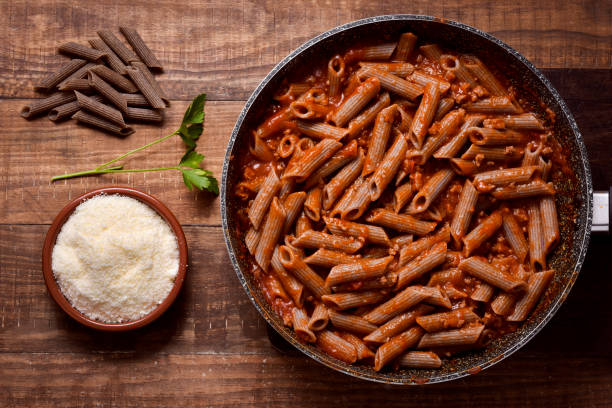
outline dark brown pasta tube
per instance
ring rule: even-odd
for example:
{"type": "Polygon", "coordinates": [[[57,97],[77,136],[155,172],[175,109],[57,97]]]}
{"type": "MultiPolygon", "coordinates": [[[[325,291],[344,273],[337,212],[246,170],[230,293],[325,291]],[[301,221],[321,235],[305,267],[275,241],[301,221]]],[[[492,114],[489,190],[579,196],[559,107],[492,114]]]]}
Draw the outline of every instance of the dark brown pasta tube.
{"type": "Polygon", "coordinates": [[[72,78],[66,80],[59,84],[58,89],[61,91],[71,91],[75,90],[82,91],[87,91],[91,89],[88,79],[82,79],[72,78]]]}
{"type": "Polygon", "coordinates": [[[90,69],[98,64],[91,62],[87,62],[87,63],[77,70],[70,75],[65,79],[58,84],[58,88],[62,87],[65,83],[71,80],[76,79],[82,79],[86,78],[88,70],[90,69]]]}
{"type": "Polygon", "coordinates": [[[123,136],[127,136],[135,132],[132,127],[126,126],[122,127],[117,125],[97,116],[87,113],[80,109],[79,111],[71,117],[79,122],[88,124],[105,130],[112,133],[123,136]]]}
{"type": "Polygon", "coordinates": [[[131,94],[123,93],[123,97],[125,98],[128,105],[129,106],[138,106],[145,107],[150,106],[149,101],[140,93],[135,93],[131,94]]]}
{"type": "Polygon", "coordinates": [[[165,103],[169,106],[171,102],[165,93],[156,80],[154,76],[147,67],[146,65],[141,62],[133,62],[132,64],[136,69],[140,70],[147,80],[151,85],[155,91],[165,103]]]}
{"type": "Polygon", "coordinates": [[[142,121],[159,122],[163,121],[163,115],[160,111],[156,110],[139,108],[128,107],[126,115],[127,118],[133,120],[142,121]]]}
{"type": "Polygon", "coordinates": [[[73,59],[65,64],[61,66],[59,70],[51,74],[46,77],[37,85],[35,85],[35,89],[42,90],[50,90],[55,87],[61,82],[67,78],[86,64],[87,64],[87,61],[82,59],[73,59]]]}
{"type": "Polygon", "coordinates": [[[107,99],[114,105],[118,107],[122,112],[127,112],[127,103],[124,97],[116,90],[101,78],[95,73],[90,71],[88,74],[88,80],[91,87],[97,91],[107,99]]]}
{"type": "Polygon", "coordinates": [[[68,42],[58,47],[58,51],[62,53],[75,56],[90,61],[97,62],[104,58],[107,54],[102,51],[87,47],[77,43],[73,42],[68,42]]]}
{"type": "Polygon", "coordinates": [[[133,51],[126,47],[124,43],[115,36],[111,31],[107,30],[101,30],[97,32],[100,37],[115,53],[122,60],[127,64],[134,61],[139,61],[139,59],[133,51]]]}
{"type": "MultiPolygon", "coordinates": [[[[49,111],[48,115],[48,119],[52,121],[58,121],[63,120],[70,117],[77,112],[80,108],[79,102],[75,100],[76,101],[71,102],[55,107],[49,111]]],[[[89,97],[100,102],[104,100],[100,95],[93,95],[89,97]]]]}
{"type": "Polygon", "coordinates": [[[136,53],[144,63],[147,67],[156,69],[163,70],[163,68],[161,64],[150,49],[145,43],[136,30],[122,25],[119,29],[136,53]]]}
{"type": "Polygon", "coordinates": [[[122,75],[103,65],[98,65],[98,66],[91,68],[90,71],[95,73],[105,81],[115,86],[119,89],[125,92],[130,93],[134,93],[138,91],[138,88],[129,80],[122,75]]]}
{"type": "Polygon", "coordinates": [[[121,112],[108,105],[104,104],[77,91],[75,91],[76,96],[78,101],[81,108],[93,113],[94,113],[103,118],[122,127],[126,126],[121,112]]]}
{"type": "Polygon", "coordinates": [[[21,116],[25,118],[31,118],[38,115],[46,112],[55,107],[74,101],[77,98],[73,92],[58,92],[46,98],[35,100],[31,104],[26,106],[22,108],[21,112],[21,116]]]}
{"type": "Polygon", "coordinates": [[[107,54],[106,58],[105,58],[109,65],[112,69],[120,74],[126,74],[126,66],[121,60],[114,52],[102,39],[93,39],[88,41],[92,47],[103,52],[107,54]]]}
{"type": "Polygon", "coordinates": [[[130,67],[126,69],[128,74],[132,80],[140,90],[144,96],[148,101],[153,108],[165,108],[166,105],[160,96],[153,87],[143,74],[141,70],[134,68],[130,67]]]}

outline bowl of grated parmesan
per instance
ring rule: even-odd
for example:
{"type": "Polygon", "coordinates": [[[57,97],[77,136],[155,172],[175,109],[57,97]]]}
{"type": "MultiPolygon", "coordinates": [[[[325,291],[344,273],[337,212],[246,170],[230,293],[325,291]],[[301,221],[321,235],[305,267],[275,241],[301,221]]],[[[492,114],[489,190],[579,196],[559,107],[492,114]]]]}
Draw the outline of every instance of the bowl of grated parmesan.
{"type": "Polygon", "coordinates": [[[66,205],[55,218],[48,231],[43,248],[43,275],[50,295],[65,312],[80,323],[95,329],[107,331],[124,331],[139,328],[155,320],[168,309],[179,293],[185,278],[187,262],[187,243],[182,229],[176,218],[166,206],[151,195],[129,187],[110,187],[95,190],[81,195],[66,205]]]}

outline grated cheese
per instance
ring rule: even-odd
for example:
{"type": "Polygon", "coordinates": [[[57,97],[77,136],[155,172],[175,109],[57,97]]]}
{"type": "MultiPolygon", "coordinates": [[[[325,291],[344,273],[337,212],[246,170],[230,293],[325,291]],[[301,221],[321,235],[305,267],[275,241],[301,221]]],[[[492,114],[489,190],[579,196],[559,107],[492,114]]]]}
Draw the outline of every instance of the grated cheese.
{"type": "Polygon", "coordinates": [[[98,195],[80,204],[62,227],[52,253],[52,271],[63,294],[76,309],[90,318],[105,322],[122,322],[136,320],[148,314],[166,298],[172,287],[178,271],[179,257],[177,240],[169,225],[149,206],[133,198],[119,195],[98,195]]]}

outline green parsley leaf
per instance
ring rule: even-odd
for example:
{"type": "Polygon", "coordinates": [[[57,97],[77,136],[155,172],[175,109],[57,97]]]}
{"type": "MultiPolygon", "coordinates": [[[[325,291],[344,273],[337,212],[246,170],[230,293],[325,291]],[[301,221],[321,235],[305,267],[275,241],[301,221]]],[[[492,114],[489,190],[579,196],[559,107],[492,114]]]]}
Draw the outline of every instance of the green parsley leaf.
{"type": "Polygon", "coordinates": [[[215,194],[219,195],[218,183],[216,178],[212,177],[212,172],[206,170],[198,169],[181,169],[183,179],[187,187],[191,190],[195,187],[201,190],[206,190],[215,194]]]}
{"type": "Polygon", "coordinates": [[[186,111],[180,127],[177,132],[191,151],[195,148],[196,142],[202,133],[203,129],[204,113],[203,109],[206,99],[206,94],[199,94],[192,102],[186,111]]]}
{"type": "Polygon", "coordinates": [[[180,166],[190,167],[195,169],[200,168],[201,163],[204,158],[204,156],[192,150],[190,150],[182,157],[180,162],[179,165],[180,166]]]}

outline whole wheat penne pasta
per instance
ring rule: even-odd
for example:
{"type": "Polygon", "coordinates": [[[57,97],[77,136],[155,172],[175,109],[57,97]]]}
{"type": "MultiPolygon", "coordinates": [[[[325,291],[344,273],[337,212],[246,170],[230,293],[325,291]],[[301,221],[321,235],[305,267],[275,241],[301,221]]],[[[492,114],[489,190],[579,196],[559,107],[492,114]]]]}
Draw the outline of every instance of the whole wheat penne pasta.
{"type": "Polygon", "coordinates": [[[401,61],[406,61],[413,51],[416,45],[417,41],[417,36],[409,32],[401,34],[400,38],[397,45],[395,52],[394,60],[401,61]]]}
{"type": "Polygon", "coordinates": [[[125,115],[127,119],[139,121],[162,122],[164,117],[162,112],[158,110],[130,107],[128,105],[125,115]]]}
{"type": "Polygon", "coordinates": [[[270,204],[280,188],[280,181],[274,168],[270,168],[267,176],[251,205],[248,211],[248,216],[251,223],[255,229],[258,229],[270,204]]]}
{"type": "Polygon", "coordinates": [[[270,264],[285,290],[292,299],[296,306],[302,307],[304,302],[304,285],[298,281],[295,277],[288,273],[282,264],[279,255],[279,246],[277,245],[274,250],[270,264]]]}
{"type": "Polygon", "coordinates": [[[414,325],[417,317],[429,312],[433,309],[431,306],[420,304],[411,310],[398,315],[363,338],[366,344],[376,346],[380,344],[385,343],[390,340],[390,338],[406,330],[410,327],[414,325]]]}
{"type": "Polygon", "coordinates": [[[322,204],[324,209],[327,210],[331,208],[336,201],[348,187],[358,177],[362,170],[365,159],[362,149],[360,149],[356,158],[345,166],[327,183],[323,189],[322,204]]]}
{"type": "Polygon", "coordinates": [[[321,205],[322,189],[319,187],[315,187],[310,189],[307,195],[306,199],[304,203],[304,212],[308,218],[315,222],[319,222],[321,215],[321,205]]]}
{"type": "Polygon", "coordinates": [[[324,183],[324,178],[330,175],[350,162],[358,155],[359,149],[356,140],[352,140],[337,152],[324,164],[313,173],[305,183],[304,188],[308,189],[316,185],[324,183]]]}
{"type": "Polygon", "coordinates": [[[88,62],[83,65],[78,69],[72,73],[58,84],[58,89],[65,86],[69,81],[80,79],[86,79],[88,71],[92,68],[98,66],[99,64],[92,62],[88,62]]]}
{"type": "Polygon", "coordinates": [[[341,83],[342,79],[345,74],[345,66],[344,59],[340,55],[336,55],[329,61],[328,66],[329,96],[333,98],[339,95],[341,88],[341,83]]]}
{"type": "Polygon", "coordinates": [[[465,82],[470,84],[471,86],[475,86],[477,83],[474,77],[470,73],[467,69],[460,61],[456,56],[448,54],[444,54],[439,57],[439,61],[440,65],[445,71],[450,72],[461,82],[465,82]]]}
{"type": "Polygon", "coordinates": [[[393,207],[395,212],[397,213],[408,203],[412,196],[412,186],[410,182],[408,182],[395,189],[393,199],[393,207]]]}
{"type": "Polygon", "coordinates": [[[422,253],[397,271],[398,277],[397,289],[400,289],[422,276],[429,271],[445,262],[446,256],[447,246],[445,242],[438,242],[433,247],[422,253]]]}
{"type": "Polygon", "coordinates": [[[327,327],[329,320],[329,310],[325,304],[318,302],[315,307],[311,316],[308,322],[308,329],[315,331],[320,331],[327,327]]]}
{"type": "Polygon", "coordinates": [[[539,203],[536,201],[528,204],[527,208],[528,218],[529,251],[530,263],[534,271],[541,270],[546,270],[546,257],[543,225],[539,203]]]}
{"type": "Polygon", "coordinates": [[[296,135],[292,133],[284,136],[279,143],[276,151],[281,158],[288,158],[293,154],[296,144],[299,139],[300,138],[296,135]]]}
{"type": "Polygon", "coordinates": [[[134,52],[125,46],[123,42],[116,37],[110,30],[101,30],[97,32],[100,37],[114,52],[118,56],[127,64],[128,64],[134,61],[139,61],[139,59],[134,52]]]}
{"type": "Polygon", "coordinates": [[[127,113],[127,102],[123,96],[94,72],[90,71],[88,74],[88,79],[89,85],[103,96],[114,105],[119,108],[122,112],[127,113]]]}
{"type": "Polygon", "coordinates": [[[334,126],[325,123],[319,122],[309,122],[302,120],[297,120],[296,122],[297,128],[300,132],[316,139],[321,139],[330,138],[338,141],[347,136],[349,132],[348,133],[348,129],[334,126]]]}
{"type": "Polygon", "coordinates": [[[305,262],[312,265],[320,266],[330,268],[337,265],[343,264],[347,264],[352,263],[360,259],[360,255],[349,255],[344,252],[340,251],[335,251],[323,248],[319,248],[315,253],[304,259],[305,262]]]}
{"type": "Polygon", "coordinates": [[[311,220],[306,215],[303,210],[296,221],[295,232],[296,236],[301,236],[304,232],[309,231],[313,229],[311,220]]]}
{"type": "Polygon", "coordinates": [[[423,88],[419,85],[403,79],[389,72],[369,66],[362,66],[356,74],[361,78],[368,78],[368,80],[375,78],[379,81],[381,88],[383,88],[402,97],[413,100],[423,93],[423,88]]]}
{"type": "Polygon", "coordinates": [[[387,342],[380,346],[376,352],[374,370],[379,371],[386,365],[408,349],[415,346],[420,340],[424,333],[423,329],[417,326],[415,326],[398,335],[393,337],[387,342]]]}
{"type": "Polygon", "coordinates": [[[480,146],[472,144],[465,153],[462,154],[461,159],[470,160],[480,157],[486,160],[519,160],[523,155],[522,149],[517,148],[514,146],[506,146],[494,147],[480,146]]]}
{"type": "Polygon", "coordinates": [[[321,166],[337,151],[343,146],[341,143],[332,139],[326,138],[319,142],[311,148],[305,151],[301,157],[293,163],[290,163],[281,177],[282,179],[291,178],[295,178],[297,182],[301,182],[305,180],[315,171],[321,166]]]}
{"type": "Polygon", "coordinates": [[[407,287],[392,298],[374,309],[363,316],[364,319],[376,325],[379,325],[391,319],[421,302],[429,297],[427,294],[412,287],[407,287]]]}
{"type": "Polygon", "coordinates": [[[470,180],[466,180],[461,192],[450,227],[450,232],[456,244],[459,244],[464,236],[468,228],[473,215],[478,197],[478,192],[474,187],[470,180]]]}
{"type": "Polygon", "coordinates": [[[263,270],[267,271],[271,260],[274,248],[278,241],[282,232],[286,216],[286,213],[283,207],[279,202],[278,197],[274,197],[271,203],[266,220],[261,229],[261,235],[254,256],[256,261],[263,270]]]}
{"type": "Polygon", "coordinates": [[[440,96],[439,88],[436,83],[430,82],[424,87],[423,93],[423,97],[415,114],[411,125],[410,138],[413,144],[417,149],[421,149],[428,129],[433,119],[439,102],[440,96]]]}
{"type": "Polygon", "coordinates": [[[400,356],[397,360],[398,364],[402,367],[413,368],[441,368],[442,362],[438,355],[432,352],[410,351],[400,356]]]}
{"type": "Polygon", "coordinates": [[[279,199],[284,202],[288,196],[294,189],[295,185],[295,181],[291,179],[286,179],[281,181],[281,186],[278,193],[279,199]]]}
{"type": "Polygon", "coordinates": [[[252,227],[250,227],[248,231],[246,233],[244,239],[245,244],[250,254],[254,255],[261,236],[261,230],[256,230],[252,227]]]}
{"type": "Polygon", "coordinates": [[[541,177],[543,181],[548,181],[548,177],[550,173],[550,171],[552,167],[552,161],[550,160],[544,159],[543,157],[539,157],[538,162],[538,169],[541,174],[541,177]]]}
{"type": "Polygon", "coordinates": [[[79,110],[71,117],[81,123],[84,123],[107,131],[121,136],[127,136],[134,133],[134,129],[128,126],[120,126],[114,123],[103,118],[86,112],[82,110],[79,110]]]}
{"type": "Polygon", "coordinates": [[[370,323],[366,320],[358,316],[354,315],[340,313],[332,309],[329,309],[329,317],[331,321],[335,328],[353,333],[361,334],[366,335],[372,332],[377,329],[377,326],[370,323]]]}
{"type": "Polygon", "coordinates": [[[495,291],[494,287],[484,282],[480,282],[473,292],[470,294],[470,298],[475,301],[484,302],[489,302],[493,295],[495,291]]]}
{"type": "Polygon", "coordinates": [[[412,82],[424,88],[429,82],[433,82],[437,84],[439,88],[440,94],[446,93],[450,87],[450,83],[447,81],[438,77],[431,75],[419,70],[415,70],[407,79],[412,82]]]}
{"type": "Polygon", "coordinates": [[[474,257],[467,258],[460,262],[459,269],[488,283],[506,292],[514,293],[524,290],[526,285],[523,281],[518,280],[513,277],[489,264],[483,257],[474,257]]]}
{"type": "Polygon", "coordinates": [[[355,347],[357,355],[357,361],[366,360],[372,360],[375,355],[365,344],[360,338],[348,332],[340,332],[339,334],[342,338],[350,343],[355,347]]]}
{"type": "Polygon", "coordinates": [[[261,138],[267,138],[279,131],[287,127],[290,119],[292,119],[293,115],[289,107],[280,110],[270,117],[265,120],[255,131],[255,135],[261,138]]]}
{"type": "Polygon", "coordinates": [[[293,328],[297,336],[307,342],[312,343],[316,342],[316,336],[313,332],[308,326],[308,317],[304,310],[295,306],[292,311],[293,315],[293,328]]]}
{"type": "Polygon", "coordinates": [[[438,104],[435,115],[434,116],[434,122],[441,120],[447,113],[451,111],[454,106],[455,102],[453,98],[449,97],[445,97],[447,98],[441,98],[438,104]]]}
{"type": "Polygon", "coordinates": [[[325,287],[323,279],[315,272],[306,265],[296,250],[286,245],[281,245],[278,254],[283,267],[289,271],[292,274],[318,298],[331,293],[329,289],[325,287]]]}
{"type": "Polygon", "coordinates": [[[388,72],[397,76],[403,78],[410,75],[414,70],[414,66],[407,62],[393,62],[389,63],[379,62],[361,62],[358,64],[362,67],[369,67],[388,72]]]}
{"type": "Polygon", "coordinates": [[[510,130],[501,131],[496,129],[479,127],[472,127],[467,130],[471,142],[476,145],[496,146],[497,145],[512,145],[521,143],[524,139],[524,137],[521,133],[510,130]]]}
{"type": "Polygon", "coordinates": [[[400,214],[396,214],[392,211],[384,209],[376,208],[371,214],[366,217],[366,221],[401,232],[419,235],[425,235],[433,231],[436,226],[435,222],[422,221],[408,215],[400,214]]]}
{"type": "Polygon", "coordinates": [[[274,152],[267,144],[264,140],[255,135],[251,140],[252,144],[249,145],[249,149],[250,153],[258,159],[262,161],[269,161],[273,160],[274,156],[274,152]]]}
{"type": "Polygon", "coordinates": [[[494,170],[476,174],[474,178],[474,184],[477,189],[484,192],[489,191],[494,186],[501,186],[513,183],[524,183],[530,180],[539,169],[537,166],[529,166],[527,167],[508,168],[506,169],[494,170]]]}
{"type": "Polygon", "coordinates": [[[391,182],[405,158],[408,147],[408,144],[404,136],[398,131],[395,140],[393,144],[386,153],[382,161],[377,166],[374,173],[369,180],[370,200],[374,201],[378,200],[386,188],[391,182]]]}
{"type": "Polygon", "coordinates": [[[456,309],[451,311],[422,316],[416,317],[416,323],[428,332],[436,332],[444,330],[460,328],[467,323],[475,322],[480,320],[479,316],[473,312],[471,308],[467,307],[456,309]]]}
{"type": "Polygon", "coordinates": [[[48,111],[53,108],[75,101],[76,97],[73,92],[57,92],[46,98],[36,100],[21,109],[20,114],[22,117],[27,119],[35,117],[48,111]]]}
{"type": "Polygon", "coordinates": [[[503,227],[505,236],[519,262],[522,264],[529,250],[528,244],[524,237],[523,232],[512,212],[506,209],[502,214],[503,222],[503,227]]]}
{"type": "MultiPolygon", "coordinates": [[[[280,282],[274,274],[262,274],[261,279],[261,283],[265,288],[265,295],[267,299],[270,299],[274,302],[277,298],[285,302],[290,302],[290,299],[280,282]]],[[[287,318],[283,317],[284,322],[288,324],[291,318],[288,315],[287,318]]]]}
{"type": "Polygon", "coordinates": [[[328,234],[322,232],[310,230],[311,231],[306,231],[297,237],[293,243],[296,247],[307,248],[316,248],[314,249],[324,248],[332,250],[339,250],[351,254],[356,252],[363,247],[363,240],[359,240],[352,237],[346,237],[328,234]]]}
{"type": "Polygon", "coordinates": [[[505,96],[492,96],[492,97],[465,104],[465,109],[469,112],[477,112],[491,114],[516,114],[520,113],[520,109],[514,104],[510,98],[505,96]]]}
{"type": "Polygon", "coordinates": [[[155,78],[153,74],[145,64],[139,61],[133,61],[131,64],[132,66],[140,71],[155,91],[165,103],[168,107],[170,105],[170,101],[168,97],[155,78]]]}
{"type": "Polygon", "coordinates": [[[94,72],[96,74],[104,80],[113,85],[124,92],[131,93],[135,93],[139,90],[133,83],[122,75],[111,69],[103,65],[97,65],[91,68],[90,67],[90,72],[94,72]]]}
{"type": "Polygon", "coordinates": [[[353,263],[334,266],[330,271],[325,281],[326,285],[330,287],[343,283],[373,279],[383,275],[386,271],[389,264],[393,259],[393,255],[388,257],[371,259],[363,259],[353,263]]]}
{"type": "Polygon", "coordinates": [[[75,90],[75,94],[78,102],[81,108],[86,110],[99,116],[121,127],[126,127],[125,122],[122,115],[120,111],[117,110],[110,106],[106,105],[102,103],[97,100],[87,96],[75,90]]]}
{"type": "Polygon", "coordinates": [[[507,91],[503,86],[488,69],[475,55],[462,55],[459,59],[460,63],[477,79],[479,83],[487,89],[493,96],[503,96],[507,95],[507,91]]]}
{"type": "Polygon", "coordinates": [[[500,292],[493,300],[490,305],[494,313],[501,316],[506,316],[511,313],[516,302],[516,295],[504,292],[500,292]]]}
{"type": "Polygon", "coordinates": [[[387,274],[371,280],[342,284],[335,286],[332,288],[335,293],[343,292],[362,291],[369,291],[373,290],[390,288],[394,287],[397,283],[397,274],[393,272],[386,273],[387,274]]]}
{"type": "Polygon", "coordinates": [[[380,111],[377,116],[368,145],[368,149],[362,174],[364,176],[368,175],[376,170],[383,159],[391,130],[391,128],[397,112],[397,105],[394,104],[380,111]]]}
{"type": "Polygon", "coordinates": [[[77,72],[84,66],[89,63],[83,59],[71,59],[70,61],[62,65],[57,71],[52,73],[48,75],[34,87],[36,90],[40,90],[49,91],[56,87],[56,86],[76,72],[77,72]]]}
{"type": "Polygon", "coordinates": [[[506,116],[503,118],[505,126],[510,129],[525,130],[533,130],[540,131],[544,130],[544,126],[542,122],[531,112],[517,115],[506,116]]]}
{"type": "Polygon", "coordinates": [[[513,185],[495,188],[491,193],[495,198],[502,200],[518,199],[536,196],[547,195],[552,195],[556,193],[552,183],[546,183],[538,179],[531,182],[523,184],[513,185]]]}
{"type": "Polygon", "coordinates": [[[542,145],[537,145],[533,143],[529,143],[524,150],[524,154],[521,166],[527,167],[528,166],[537,166],[539,163],[539,159],[542,148],[542,145]]]}
{"type": "MultiPolygon", "coordinates": [[[[293,115],[298,118],[303,119],[307,119],[311,120],[324,118],[331,110],[331,106],[327,105],[318,104],[311,100],[298,98],[300,99],[291,103],[289,107],[293,115]]],[[[318,132],[316,128],[313,132],[313,134],[323,134],[322,130],[318,132]]],[[[324,136],[318,138],[328,137],[330,136],[324,136]]]]}
{"type": "Polygon", "coordinates": [[[386,233],[383,228],[377,226],[352,222],[335,218],[324,217],[324,220],[328,229],[332,234],[341,235],[346,235],[358,238],[362,238],[367,242],[374,244],[386,246],[390,246],[390,241],[386,233]]]}
{"type": "Polygon", "coordinates": [[[358,114],[365,105],[373,98],[377,95],[380,89],[380,81],[376,78],[369,78],[356,88],[351,95],[347,97],[343,103],[333,113],[330,118],[331,122],[337,126],[342,127],[358,114]]]}
{"type": "Polygon", "coordinates": [[[459,175],[464,176],[469,176],[473,175],[478,171],[478,167],[473,160],[469,160],[459,159],[455,158],[450,160],[449,163],[454,172],[459,175]]]}
{"type": "Polygon", "coordinates": [[[397,125],[396,129],[403,133],[409,133],[413,118],[413,114],[407,111],[407,104],[401,105],[398,104],[398,111],[400,118],[399,124],[397,125]]]}
{"type": "Polygon", "coordinates": [[[482,123],[485,117],[484,115],[476,114],[469,114],[464,117],[464,121],[458,133],[445,144],[436,151],[433,155],[436,158],[455,158],[469,138],[469,134],[468,129],[477,126],[482,123]]]}
{"type": "Polygon", "coordinates": [[[337,308],[339,310],[344,310],[365,305],[376,304],[387,298],[386,294],[380,291],[365,291],[361,292],[334,293],[322,296],[322,299],[328,306],[337,308]]]}
{"type": "Polygon", "coordinates": [[[416,194],[413,198],[407,210],[409,214],[415,214],[424,212],[439,195],[443,191],[444,191],[454,176],[455,173],[449,169],[442,169],[435,173],[416,194]]]}
{"type": "Polygon", "coordinates": [[[363,47],[351,51],[351,55],[352,59],[359,60],[386,60],[390,59],[396,47],[397,43],[384,43],[384,44],[368,46],[363,47]]]}
{"type": "Polygon", "coordinates": [[[462,239],[464,245],[463,254],[467,257],[494,234],[502,225],[502,213],[500,210],[496,210],[488,217],[482,221],[468,234],[462,239]]]}
{"type": "Polygon", "coordinates": [[[464,273],[460,270],[453,266],[452,268],[444,270],[431,273],[427,286],[435,287],[434,286],[449,288],[445,283],[449,283],[453,286],[458,286],[462,284],[465,277],[464,273]]]}
{"type": "Polygon", "coordinates": [[[94,48],[105,53],[106,57],[104,58],[111,68],[115,71],[122,75],[126,74],[126,66],[110,47],[101,39],[100,38],[89,40],[90,45],[94,48]]]}
{"type": "MultiPolygon", "coordinates": [[[[57,121],[69,118],[79,110],[80,108],[78,101],[72,101],[55,107],[49,111],[48,115],[48,119],[52,121],[57,121]]],[[[90,97],[100,102],[104,99],[98,95],[93,95],[90,97]]]]}
{"type": "Polygon", "coordinates": [[[347,198],[345,203],[343,203],[343,198],[332,212],[332,215],[336,214],[340,209],[340,215],[342,219],[354,220],[362,216],[367,209],[371,201],[370,196],[370,189],[369,180],[365,180],[361,178],[356,181],[362,181],[359,183],[355,182],[355,187],[351,193],[351,195],[347,198]],[[339,207],[341,203],[344,207],[339,207]]]}
{"type": "Polygon", "coordinates": [[[480,324],[478,324],[459,329],[444,331],[433,333],[427,333],[423,335],[417,347],[418,349],[466,345],[471,345],[476,344],[485,326],[480,324]]]}
{"type": "Polygon", "coordinates": [[[449,226],[445,224],[442,228],[433,235],[421,238],[400,249],[400,255],[398,265],[399,268],[405,265],[410,261],[439,242],[449,242],[451,237],[449,226]]]}
{"type": "Polygon", "coordinates": [[[542,222],[542,229],[545,255],[549,253],[554,245],[559,241],[560,237],[558,222],[557,212],[554,197],[552,196],[545,196],[541,198],[539,203],[540,207],[540,214],[542,222]]]}
{"type": "Polygon", "coordinates": [[[420,46],[419,49],[422,54],[429,60],[433,62],[438,62],[440,58],[441,55],[443,55],[442,51],[438,45],[436,44],[425,44],[427,45],[420,46]]]}
{"type": "Polygon", "coordinates": [[[141,70],[127,66],[126,71],[128,75],[132,81],[144,96],[152,107],[158,109],[166,107],[166,104],[159,93],[155,89],[147,79],[141,70]]]}
{"type": "Polygon", "coordinates": [[[148,101],[143,95],[139,93],[135,94],[122,93],[122,95],[125,99],[129,107],[130,106],[137,106],[146,107],[150,106],[148,101]]]}
{"type": "Polygon", "coordinates": [[[82,92],[91,90],[88,79],[79,79],[73,78],[71,79],[67,79],[63,81],[58,86],[58,91],[68,91],[77,90],[82,92]]]}
{"type": "Polygon", "coordinates": [[[349,135],[350,137],[354,137],[366,127],[374,120],[380,111],[390,105],[390,97],[388,92],[384,92],[368,107],[351,120],[348,125],[349,135]]]}
{"type": "Polygon", "coordinates": [[[124,26],[120,26],[119,29],[124,36],[127,41],[132,47],[137,55],[139,56],[141,61],[146,64],[150,68],[154,68],[159,70],[163,69],[162,65],[135,29],[128,27],[124,26]]]}
{"type": "Polygon", "coordinates": [[[526,319],[529,313],[535,306],[542,295],[548,286],[554,275],[554,270],[549,270],[536,273],[530,276],[528,282],[526,290],[522,297],[518,298],[513,311],[506,319],[508,321],[522,321],[526,319]]]}
{"type": "Polygon", "coordinates": [[[465,113],[464,109],[458,109],[450,112],[441,120],[437,133],[429,136],[422,148],[416,154],[412,155],[413,159],[417,164],[424,165],[429,159],[449,137],[450,135],[454,134],[462,123],[465,113]]]}
{"type": "Polygon", "coordinates": [[[326,353],[331,356],[346,363],[351,364],[357,361],[357,353],[355,347],[349,342],[343,339],[329,330],[323,330],[317,334],[317,346],[326,353]]]}
{"type": "Polygon", "coordinates": [[[423,301],[426,303],[436,306],[443,307],[449,309],[453,308],[451,302],[447,295],[443,291],[436,287],[418,286],[412,286],[414,290],[427,296],[423,301]]]}
{"type": "Polygon", "coordinates": [[[69,42],[63,44],[58,47],[58,51],[61,53],[71,55],[83,59],[90,61],[97,62],[107,55],[104,52],[91,48],[82,45],[74,42],[69,42]]]}
{"type": "Polygon", "coordinates": [[[415,237],[411,234],[406,234],[404,235],[399,235],[391,239],[391,246],[395,248],[406,246],[412,243],[415,237]]]}
{"type": "Polygon", "coordinates": [[[302,210],[302,208],[306,199],[306,193],[302,191],[292,193],[287,196],[283,203],[283,206],[286,213],[286,217],[285,222],[283,228],[283,234],[287,234],[291,227],[302,210]]]}

